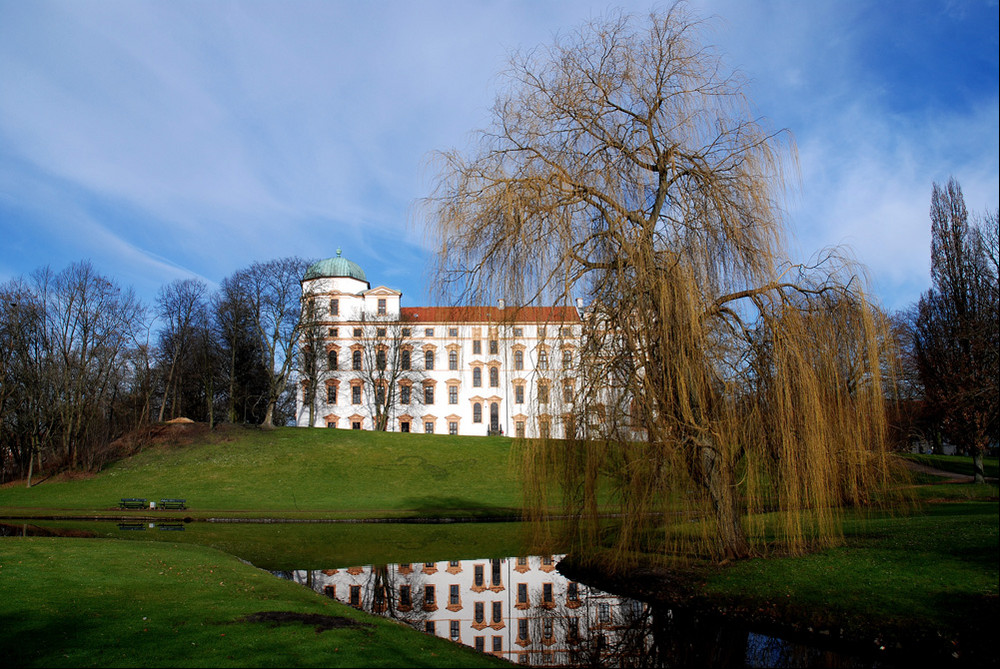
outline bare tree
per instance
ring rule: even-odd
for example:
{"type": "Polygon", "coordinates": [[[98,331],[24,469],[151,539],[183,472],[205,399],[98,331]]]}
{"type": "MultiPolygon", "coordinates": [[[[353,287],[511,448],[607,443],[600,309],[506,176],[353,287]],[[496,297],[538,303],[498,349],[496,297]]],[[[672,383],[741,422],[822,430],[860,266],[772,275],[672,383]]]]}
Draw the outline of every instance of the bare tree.
{"type": "Polygon", "coordinates": [[[722,558],[745,556],[769,543],[754,515],[784,508],[777,536],[791,550],[804,548],[808,537],[831,542],[839,533],[838,506],[868,501],[871,486],[887,482],[878,320],[865,300],[856,271],[832,257],[816,267],[789,267],[783,253],[780,208],[786,162],[795,155],[788,134],[772,132],[753,110],[739,75],[730,73],[699,37],[700,24],[679,5],[644,22],[623,14],[595,20],[547,47],[515,55],[493,110],[494,121],[469,156],[454,152],[441,155],[442,175],[428,207],[441,250],[438,256],[442,289],[473,302],[490,303],[500,296],[519,303],[567,304],[582,293],[591,301],[575,411],[596,414],[577,427],[578,439],[568,443],[541,442],[523,450],[534,510],[545,511],[549,490],[561,490],[568,512],[578,519],[573,536],[585,554],[604,541],[598,498],[606,478],[622,508],[621,524],[606,556],[612,567],[645,547],[652,536],[666,537],[662,550],[681,554],[694,548],[722,558]]]}
{"type": "Polygon", "coordinates": [[[206,309],[205,300],[207,288],[203,281],[193,279],[176,280],[160,289],[157,299],[158,315],[163,319],[164,325],[161,330],[161,349],[167,360],[167,372],[158,419],[163,421],[171,390],[174,394],[171,417],[176,417],[178,386],[177,373],[179,364],[196,345],[197,335],[197,321],[204,320],[206,309]]]}
{"type": "Polygon", "coordinates": [[[251,317],[255,327],[259,347],[263,355],[268,381],[267,404],[262,426],[272,428],[275,407],[285,390],[290,373],[294,366],[296,345],[302,318],[302,309],[300,305],[300,281],[306,269],[305,261],[296,257],[288,257],[263,263],[255,262],[247,269],[237,273],[236,278],[243,286],[242,290],[249,302],[251,317]]]}
{"type": "Polygon", "coordinates": [[[397,319],[374,316],[368,316],[361,320],[362,335],[361,344],[362,369],[358,372],[364,381],[365,397],[374,430],[386,431],[394,419],[400,406],[420,403],[422,396],[420,382],[424,375],[419,369],[419,361],[413,360],[414,342],[412,335],[412,324],[404,318],[397,319]],[[400,392],[409,392],[410,396],[405,404],[400,403],[400,392]],[[402,391],[407,385],[411,391],[402,391]]]}
{"type": "Polygon", "coordinates": [[[1000,409],[998,382],[1000,375],[1000,336],[996,242],[997,214],[993,212],[984,217],[980,226],[970,225],[960,185],[952,178],[944,189],[934,183],[930,211],[932,227],[931,270],[933,286],[919,301],[913,327],[913,342],[918,371],[924,389],[927,411],[936,421],[943,436],[973,457],[976,482],[984,481],[982,458],[991,439],[997,440],[997,416],[1000,409]]]}

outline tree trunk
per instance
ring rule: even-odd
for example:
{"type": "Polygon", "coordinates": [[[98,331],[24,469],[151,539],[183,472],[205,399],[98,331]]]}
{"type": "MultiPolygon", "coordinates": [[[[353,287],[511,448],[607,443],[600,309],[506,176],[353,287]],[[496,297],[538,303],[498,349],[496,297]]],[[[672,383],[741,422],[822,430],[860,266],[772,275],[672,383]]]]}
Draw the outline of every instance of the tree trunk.
{"type": "Polygon", "coordinates": [[[972,456],[974,473],[974,483],[985,483],[985,476],[983,460],[983,451],[980,449],[975,449],[972,456]]]}
{"type": "Polygon", "coordinates": [[[709,495],[717,524],[724,559],[740,559],[750,556],[750,547],[740,521],[740,513],[734,488],[725,478],[726,468],[718,461],[720,457],[716,449],[709,446],[701,446],[701,462],[700,476],[702,483],[709,495]]]}

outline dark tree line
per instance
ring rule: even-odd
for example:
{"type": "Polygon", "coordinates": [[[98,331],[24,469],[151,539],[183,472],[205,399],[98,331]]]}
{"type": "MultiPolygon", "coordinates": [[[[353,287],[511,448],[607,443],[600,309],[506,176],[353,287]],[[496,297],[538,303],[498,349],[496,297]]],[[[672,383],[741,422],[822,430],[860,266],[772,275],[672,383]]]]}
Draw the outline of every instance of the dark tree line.
{"type": "Polygon", "coordinates": [[[917,408],[913,413],[913,423],[927,440],[939,447],[946,441],[973,458],[976,481],[983,481],[982,456],[998,441],[997,418],[1000,407],[998,380],[1000,373],[1000,317],[998,302],[998,216],[996,211],[970,217],[959,184],[952,178],[945,187],[933,184],[930,213],[932,238],[931,249],[931,289],[924,293],[910,313],[909,354],[904,362],[908,367],[917,408]]]}
{"type": "Polygon", "coordinates": [[[142,304],[130,289],[101,274],[88,262],[78,262],[57,273],[47,268],[0,284],[0,474],[3,480],[26,478],[29,485],[40,473],[69,469],[93,470],[141,445],[142,429],[154,422],[183,417],[213,425],[220,423],[287,424],[294,414],[294,395],[286,390],[297,352],[295,348],[300,320],[299,284],[306,263],[295,257],[254,264],[224,279],[214,294],[201,280],[176,280],[161,289],[152,307],[142,304]]]}

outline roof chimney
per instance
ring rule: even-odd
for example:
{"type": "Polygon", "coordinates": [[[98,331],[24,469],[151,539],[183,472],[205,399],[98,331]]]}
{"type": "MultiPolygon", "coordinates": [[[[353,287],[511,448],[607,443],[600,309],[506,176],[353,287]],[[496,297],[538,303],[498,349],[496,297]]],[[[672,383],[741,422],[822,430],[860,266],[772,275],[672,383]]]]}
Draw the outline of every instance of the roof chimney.
{"type": "Polygon", "coordinates": [[[502,311],[505,307],[505,302],[504,298],[499,298],[498,301],[498,308],[502,311]]]}

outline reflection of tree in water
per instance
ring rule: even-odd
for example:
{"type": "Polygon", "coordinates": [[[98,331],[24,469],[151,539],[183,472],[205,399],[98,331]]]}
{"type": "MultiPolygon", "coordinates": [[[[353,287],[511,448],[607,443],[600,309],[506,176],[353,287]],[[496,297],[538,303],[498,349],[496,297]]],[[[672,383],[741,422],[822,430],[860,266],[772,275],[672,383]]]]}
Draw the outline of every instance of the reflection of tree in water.
{"type": "MultiPolygon", "coordinates": [[[[422,605],[424,579],[422,574],[406,569],[407,565],[378,564],[365,568],[365,578],[359,583],[349,583],[347,592],[338,593],[333,585],[328,584],[320,575],[333,573],[319,570],[299,572],[304,574],[304,584],[315,591],[370,613],[400,621],[422,630],[429,614],[422,605]]],[[[293,580],[303,581],[292,577],[293,572],[275,572],[275,574],[293,580]]]]}

